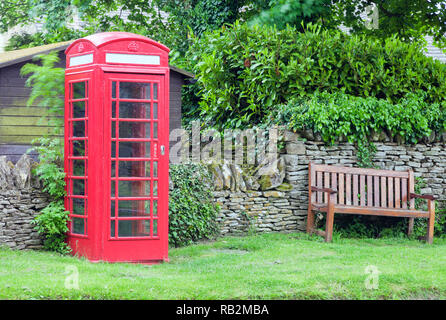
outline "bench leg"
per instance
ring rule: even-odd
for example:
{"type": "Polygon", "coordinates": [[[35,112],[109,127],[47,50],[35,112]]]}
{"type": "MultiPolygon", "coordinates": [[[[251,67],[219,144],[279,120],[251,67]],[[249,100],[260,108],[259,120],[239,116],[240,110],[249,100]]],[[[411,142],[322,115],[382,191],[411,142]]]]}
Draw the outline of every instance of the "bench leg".
{"type": "Polygon", "coordinates": [[[315,216],[315,215],[312,209],[311,205],[310,204],[308,208],[307,223],[306,230],[307,234],[311,234],[314,232],[315,216]]]}
{"type": "Polygon", "coordinates": [[[432,244],[433,240],[434,231],[435,217],[435,205],[434,201],[430,200],[428,200],[428,208],[429,214],[428,223],[427,234],[426,239],[427,243],[432,244]]]}
{"type": "Polygon", "coordinates": [[[408,228],[407,235],[410,236],[411,236],[413,232],[414,222],[414,218],[409,218],[408,228]]]}
{"type": "Polygon", "coordinates": [[[335,198],[335,194],[330,194],[328,204],[328,208],[326,218],[325,242],[331,242],[332,240],[333,227],[334,219],[334,208],[335,198]]]}
{"type": "Polygon", "coordinates": [[[325,240],[327,242],[331,242],[332,240],[333,227],[334,219],[334,212],[330,210],[327,212],[326,221],[325,240]]]}

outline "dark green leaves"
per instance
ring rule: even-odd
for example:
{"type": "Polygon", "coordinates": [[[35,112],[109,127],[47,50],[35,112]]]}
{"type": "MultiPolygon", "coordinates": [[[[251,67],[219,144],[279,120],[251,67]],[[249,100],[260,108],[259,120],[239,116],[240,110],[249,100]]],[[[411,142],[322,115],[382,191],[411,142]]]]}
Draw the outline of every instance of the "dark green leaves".
{"type": "Polygon", "coordinates": [[[218,208],[213,202],[211,175],[203,165],[195,164],[181,164],[179,165],[171,165],[170,170],[170,177],[175,187],[170,191],[169,206],[169,243],[175,246],[181,246],[189,244],[200,239],[207,239],[215,237],[218,233],[219,229],[216,220],[218,212],[218,208]]]}
{"type": "Polygon", "coordinates": [[[200,39],[196,39],[187,55],[194,72],[197,76],[201,99],[200,106],[202,116],[219,129],[231,127],[242,127],[255,125],[263,121],[264,117],[279,104],[285,104],[298,97],[310,96],[317,92],[344,92],[349,95],[361,97],[373,97],[390,101],[395,104],[400,103],[408,94],[419,90],[427,93],[425,99],[426,103],[441,103],[446,95],[446,65],[425,56],[418,45],[405,43],[392,36],[384,41],[362,36],[349,36],[337,30],[324,30],[318,25],[307,24],[303,33],[290,26],[282,30],[268,27],[250,26],[236,22],[232,27],[228,27],[206,34],[200,39]]]}

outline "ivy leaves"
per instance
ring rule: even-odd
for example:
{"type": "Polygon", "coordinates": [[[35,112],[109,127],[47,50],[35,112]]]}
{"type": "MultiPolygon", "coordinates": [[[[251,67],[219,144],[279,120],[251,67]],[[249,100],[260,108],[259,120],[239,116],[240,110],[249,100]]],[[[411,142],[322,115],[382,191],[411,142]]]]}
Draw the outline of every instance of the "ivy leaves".
{"type": "Polygon", "coordinates": [[[217,235],[219,229],[216,220],[218,212],[218,208],[213,202],[212,188],[213,184],[210,182],[211,176],[209,172],[202,164],[186,164],[172,165],[170,168],[170,177],[175,187],[169,192],[169,243],[175,246],[181,246],[189,244],[200,239],[211,238],[217,235]]]}
{"type": "Polygon", "coordinates": [[[356,97],[340,92],[331,94],[326,92],[316,93],[312,97],[293,100],[286,104],[279,105],[269,116],[271,122],[286,125],[295,131],[310,129],[320,134],[324,141],[333,144],[339,141],[341,137],[346,138],[349,142],[357,144],[359,165],[366,167],[373,167],[372,161],[373,155],[376,150],[374,145],[369,141],[373,140],[372,136],[383,131],[388,133],[393,137],[399,136],[400,140],[409,143],[416,143],[422,139],[431,135],[432,131],[442,132],[446,125],[446,110],[438,103],[429,103],[427,94],[421,90],[415,93],[409,93],[398,103],[394,104],[386,100],[373,97],[356,97]]]}

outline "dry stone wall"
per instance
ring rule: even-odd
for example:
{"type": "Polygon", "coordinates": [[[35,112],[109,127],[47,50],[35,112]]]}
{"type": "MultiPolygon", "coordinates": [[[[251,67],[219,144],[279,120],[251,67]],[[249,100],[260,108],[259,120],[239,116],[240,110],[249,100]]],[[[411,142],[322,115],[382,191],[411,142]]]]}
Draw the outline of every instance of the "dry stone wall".
{"type": "Polygon", "coordinates": [[[6,156],[0,156],[0,246],[6,246],[13,249],[41,249],[43,243],[41,238],[35,230],[31,222],[41,209],[48,205],[49,200],[47,195],[41,191],[41,187],[38,181],[32,177],[31,170],[33,162],[27,155],[23,155],[15,165],[6,160],[6,156]]]}
{"type": "MultiPolygon", "coordinates": [[[[285,131],[284,136],[285,145],[280,156],[280,161],[283,161],[283,179],[275,182],[275,186],[271,188],[264,188],[258,183],[241,183],[242,187],[237,185],[237,179],[227,174],[232,171],[234,176],[243,177],[237,165],[228,165],[223,171],[227,173],[222,187],[217,174],[216,181],[215,201],[221,206],[220,218],[222,234],[236,234],[250,232],[248,230],[292,232],[305,230],[308,204],[308,162],[347,166],[357,166],[356,150],[354,145],[343,141],[337,145],[329,146],[320,141],[310,141],[293,132],[285,131]]],[[[428,185],[420,192],[437,195],[439,199],[439,207],[443,207],[446,201],[446,147],[444,143],[431,143],[412,145],[400,145],[396,143],[379,141],[375,143],[377,151],[373,160],[375,165],[383,169],[396,170],[405,170],[412,168],[416,177],[421,177],[428,185]]]]}

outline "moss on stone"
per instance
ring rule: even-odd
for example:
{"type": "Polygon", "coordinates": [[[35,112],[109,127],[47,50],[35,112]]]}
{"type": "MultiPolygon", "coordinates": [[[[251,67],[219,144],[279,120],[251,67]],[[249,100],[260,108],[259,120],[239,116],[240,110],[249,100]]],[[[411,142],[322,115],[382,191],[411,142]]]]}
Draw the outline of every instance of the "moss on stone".
{"type": "Polygon", "coordinates": [[[258,182],[259,182],[261,191],[262,190],[266,190],[272,186],[271,177],[268,175],[262,175],[258,182]]]}
{"type": "Polygon", "coordinates": [[[282,191],[289,191],[293,189],[292,185],[288,183],[283,182],[285,183],[283,183],[275,189],[282,191]]]}

